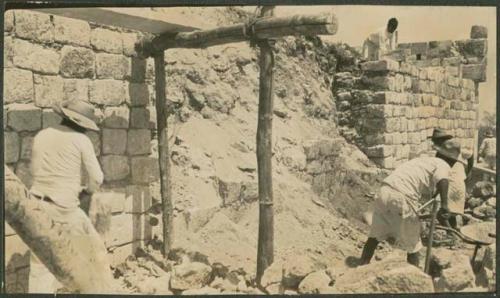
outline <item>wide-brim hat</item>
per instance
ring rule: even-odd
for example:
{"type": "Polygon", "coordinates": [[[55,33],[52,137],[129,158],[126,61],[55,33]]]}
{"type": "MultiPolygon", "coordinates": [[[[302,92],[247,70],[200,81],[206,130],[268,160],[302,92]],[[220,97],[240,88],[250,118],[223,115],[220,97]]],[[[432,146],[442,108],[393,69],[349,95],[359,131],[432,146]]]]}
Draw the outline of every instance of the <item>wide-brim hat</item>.
{"type": "Polygon", "coordinates": [[[484,134],[485,137],[494,137],[494,133],[491,131],[486,131],[484,134]]]}
{"type": "Polygon", "coordinates": [[[86,102],[79,100],[69,100],[57,104],[53,106],[53,110],[58,114],[64,118],[68,119],[80,126],[86,129],[97,131],[99,131],[99,128],[96,123],[96,119],[94,107],[90,104],[86,102]]]}
{"type": "Polygon", "coordinates": [[[427,137],[428,139],[437,140],[435,139],[445,140],[452,139],[453,137],[452,135],[439,128],[435,128],[431,136],[427,137]]]}
{"type": "Polygon", "coordinates": [[[442,144],[438,145],[434,145],[435,150],[444,156],[455,160],[464,164],[466,164],[466,162],[463,158],[462,154],[461,153],[461,148],[460,143],[452,139],[447,139],[449,140],[445,140],[442,144]]]}

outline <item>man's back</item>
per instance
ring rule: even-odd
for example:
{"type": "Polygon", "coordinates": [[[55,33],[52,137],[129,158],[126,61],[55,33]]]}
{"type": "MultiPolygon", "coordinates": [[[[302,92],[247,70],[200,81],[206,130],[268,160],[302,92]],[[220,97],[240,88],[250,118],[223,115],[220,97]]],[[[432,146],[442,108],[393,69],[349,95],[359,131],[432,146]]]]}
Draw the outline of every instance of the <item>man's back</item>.
{"type": "Polygon", "coordinates": [[[69,208],[76,207],[79,205],[78,195],[81,188],[81,178],[82,162],[89,175],[102,181],[102,172],[95,156],[92,144],[87,136],[82,133],[77,132],[68,127],[61,125],[48,128],[41,131],[36,135],[33,142],[32,157],[32,167],[33,181],[32,192],[35,194],[48,196],[58,205],[69,208]]]}
{"type": "Polygon", "coordinates": [[[421,198],[430,199],[434,193],[437,183],[442,179],[448,179],[450,170],[450,166],[442,159],[435,157],[419,157],[406,162],[394,170],[384,181],[384,182],[412,199],[415,203],[419,202],[421,198]]]}

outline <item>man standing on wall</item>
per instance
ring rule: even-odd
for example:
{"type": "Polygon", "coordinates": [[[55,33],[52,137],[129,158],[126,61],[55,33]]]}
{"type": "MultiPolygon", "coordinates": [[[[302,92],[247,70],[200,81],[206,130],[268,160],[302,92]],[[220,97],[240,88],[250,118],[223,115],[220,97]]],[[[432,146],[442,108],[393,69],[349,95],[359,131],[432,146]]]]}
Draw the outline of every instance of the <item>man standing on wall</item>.
{"type": "MultiPolygon", "coordinates": [[[[88,230],[90,220],[79,207],[79,195],[81,191],[81,169],[85,169],[88,175],[88,187],[84,190],[91,193],[96,191],[103,182],[103,173],[99,164],[91,140],[84,134],[88,130],[98,131],[99,129],[95,122],[94,108],[89,104],[82,101],[72,100],[63,103],[54,107],[54,111],[63,117],[60,124],[40,131],[35,137],[33,142],[31,164],[33,183],[30,191],[32,196],[38,199],[38,207],[53,220],[65,224],[72,229],[72,234],[83,242],[86,238],[82,235],[98,232],[88,230]]],[[[32,252],[29,283],[29,293],[55,293],[58,284],[55,278],[32,252]]],[[[103,242],[95,244],[98,252],[106,254],[106,250],[103,242]]],[[[103,272],[103,276],[106,276],[107,272],[103,272]]],[[[84,255],[88,252],[79,252],[84,255]]]]}
{"type": "Polygon", "coordinates": [[[385,27],[379,29],[375,32],[370,34],[363,43],[362,56],[365,61],[369,61],[380,60],[382,56],[396,49],[398,41],[398,31],[397,33],[398,22],[396,18],[391,18],[385,27]]]}
{"type": "Polygon", "coordinates": [[[422,247],[420,236],[420,222],[417,212],[420,203],[424,203],[439,194],[441,199],[441,206],[438,212],[438,220],[446,223],[449,217],[448,200],[448,182],[450,169],[460,158],[460,144],[453,140],[449,139],[442,142],[440,146],[436,146],[437,152],[435,157],[418,157],[403,164],[397,168],[383,181],[383,185],[380,190],[380,194],[375,202],[372,223],[368,239],[364,246],[360,262],[361,265],[368,264],[373,256],[379,241],[394,240],[395,244],[402,249],[407,251],[407,261],[415,266],[419,266],[419,251],[422,247]]]}

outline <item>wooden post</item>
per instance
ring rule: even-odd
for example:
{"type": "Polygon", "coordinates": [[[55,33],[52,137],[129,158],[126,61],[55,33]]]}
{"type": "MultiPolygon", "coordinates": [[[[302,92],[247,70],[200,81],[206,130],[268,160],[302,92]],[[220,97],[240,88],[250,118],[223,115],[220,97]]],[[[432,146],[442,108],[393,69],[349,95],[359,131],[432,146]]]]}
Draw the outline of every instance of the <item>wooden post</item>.
{"type": "Polygon", "coordinates": [[[435,222],[437,215],[438,207],[439,203],[438,200],[434,200],[433,205],[431,217],[431,225],[429,230],[428,239],[428,243],[426,251],[425,263],[424,272],[428,274],[429,274],[430,261],[432,253],[433,236],[435,228],[435,222]]]}
{"type": "Polygon", "coordinates": [[[172,235],[172,222],[173,212],[170,175],[170,163],[168,143],[168,128],[167,123],[168,113],[166,107],[166,81],[164,57],[165,57],[164,51],[155,52],[154,58],[155,72],[155,87],[156,101],[155,99],[157,118],[158,156],[160,175],[160,186],[162,206],[163,241],[162,253],[165,258],[167,256],[171,247],[172,235]]]}
{"type": "MultiPolygon", "coordinates": [[[[269,40],[259,40],[257,43],[260,49],[259,66],[260,66],[259,89],[258,123],[256,140],[257,144],[256,149],[258,169],[259,214],[259,223],[256,279],[259,286],[265,270],[273,261],[274,257],[273,249],[274,235],[273,200],[272,167],[272,127],[273,105],[273,76],[274,56],[269,40]]],[[[261,12],[261,16],[272,14],[272,9],[264,7],[261,12]]]]}

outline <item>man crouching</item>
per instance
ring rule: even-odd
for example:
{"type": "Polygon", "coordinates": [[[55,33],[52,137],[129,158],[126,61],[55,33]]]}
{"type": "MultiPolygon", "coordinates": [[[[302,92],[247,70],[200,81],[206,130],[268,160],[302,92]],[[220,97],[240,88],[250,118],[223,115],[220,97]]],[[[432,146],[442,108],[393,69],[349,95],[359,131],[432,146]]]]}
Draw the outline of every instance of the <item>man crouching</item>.
{"type": "Polygon", "coordinates": [[[418,252],[422,247],[420,236],[420,222],[417,212],[420,201],[424,203],[439,194],[441,199],[441,207],[438,212],[438,220],[445,223],[449,217],[448,202],[448,179],[451,167],[459,160],[460,152],[460,144],[453,140],[446,140],[436,148],[437,152],[435,157],[421,157],[413,159],[396,168],[384,181],[374,205],[374,212],[369,237],[364,246],[361,258],[360,265],[368,264],[373,256],[379,242],[386,240],[395,240],[395,245],[407,252],[407,261],[415,266],[419,266],[419,256],[418,252]]]}

